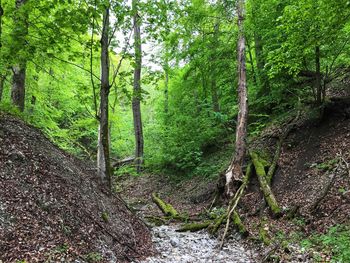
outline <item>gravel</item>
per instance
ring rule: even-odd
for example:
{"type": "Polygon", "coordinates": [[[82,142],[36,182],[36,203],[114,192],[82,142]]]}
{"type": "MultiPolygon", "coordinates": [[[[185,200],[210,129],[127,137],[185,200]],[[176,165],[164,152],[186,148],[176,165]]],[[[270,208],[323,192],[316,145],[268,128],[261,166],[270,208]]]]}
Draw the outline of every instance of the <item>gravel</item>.
{"type": "Polygon", "coordinates": [[[165,262],[170,263],[190,263],[194,262],[199,263],[214,263],[223,262],[228,263],[232,262],[239,263],[246,263],[255,262],[253,258],[254,256],[252,251],[247,250],[236,240],[228,240],[222,250],[217,249],[220,242],[215,238],[210,237],[208,233],[204,231],[193,233],[189,232],[181,233],[175,231],[177,226],[161,226],[159,227],[154,227],[152,230],[153,237],[152,238],[156,249],[158,253],[156,256],[148,258],[140,263],[161,263],[165,262]]]}

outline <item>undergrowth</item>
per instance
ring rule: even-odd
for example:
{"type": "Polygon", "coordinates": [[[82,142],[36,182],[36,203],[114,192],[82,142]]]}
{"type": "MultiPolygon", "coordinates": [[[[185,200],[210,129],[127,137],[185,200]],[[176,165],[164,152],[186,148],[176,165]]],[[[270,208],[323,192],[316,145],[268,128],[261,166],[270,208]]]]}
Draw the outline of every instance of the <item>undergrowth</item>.
{"type": "Polygon", "coordinates": [[[337,225],[332,227],[324,234],[315,234],[306,239],[304,239],[301,243],[304,248],[308,250],[321,251],[323,253],[314,253],[313,257],[316,262],[323,262],[327,261],[334,262],[350,262],[350,225],[337,225]]]}

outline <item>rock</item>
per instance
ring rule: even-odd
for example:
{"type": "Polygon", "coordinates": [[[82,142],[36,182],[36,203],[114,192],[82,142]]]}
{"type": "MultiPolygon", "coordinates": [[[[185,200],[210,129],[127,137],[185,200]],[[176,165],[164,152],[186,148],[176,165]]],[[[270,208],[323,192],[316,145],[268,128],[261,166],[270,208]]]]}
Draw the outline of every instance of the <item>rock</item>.
{"type": "Polygon", "coordinates": [[[172,238],[170,241],[171,245],[174,247],[178,247],[180,242],[179,241],[177,238],[172,238]]]}

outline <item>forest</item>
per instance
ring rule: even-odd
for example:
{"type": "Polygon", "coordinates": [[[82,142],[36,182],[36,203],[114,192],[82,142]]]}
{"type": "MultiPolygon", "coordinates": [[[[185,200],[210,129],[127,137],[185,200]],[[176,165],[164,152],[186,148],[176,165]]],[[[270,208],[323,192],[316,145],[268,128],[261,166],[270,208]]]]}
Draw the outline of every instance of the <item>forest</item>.
{"type": "Polygon", "coordinates": [[[346,0],[103,0],[0,0],[0,262],[350,262],[350,1],[346,0]]]}

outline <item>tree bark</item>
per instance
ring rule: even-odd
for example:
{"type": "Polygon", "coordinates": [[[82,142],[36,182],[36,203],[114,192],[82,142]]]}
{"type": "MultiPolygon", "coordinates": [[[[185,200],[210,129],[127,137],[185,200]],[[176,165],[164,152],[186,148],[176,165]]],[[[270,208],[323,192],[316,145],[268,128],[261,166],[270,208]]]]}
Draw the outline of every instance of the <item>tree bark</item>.
{"type": "Polygon", "coordinates": [[[5,76],[0,76],[0,101],[1,103],[3,92],[4,86],[6,78],[5,76]]]}
{"type": "Polygon", "coordinates": [[[237,8],[238,10],[238,26],[239,30],[238,47],[238,86],[239,108],[237,125],[236,132],[236,136],[235,151],[234,156],[229,167],[226,171],[225,175],[226,181],[225,189],[225,193],[228,197],[232,197],[234,194],[234,180],[242,181],[243,175],[242,168],[246,151],[247,124],[248,114],[248,102],[246,80],[246,72],[245,49],[244,20],[244,12],[245,0],[239,0],[237,8]]]}
{"type": "Polygon", "coordinates": [[[141,172],[143,161],[144,145],[142,124],[141,109],[140,101],[141,99],[141,76],[142,54],[141,38],[140,23],[140,18],[138,14],[138,0],[133,0],[132,5],[134,14],[133,18],[134,28],[134,39],[135,61],[134,77],[133,90],[133,96],[132,105],[134,125],[135,139],[135,161],[137,173],[141,172]]]}
{"type": "Polygon", "coordinates": [[[0,49],[2,46],[2,17],[4,13],[4,11],[2,7],[2,1],[0,0],[0,49]]]}
{"type": "Polygon", "coordinates": [[[255,69],[252,53],[250,43],[249,45],[249,41],[247,41],[247,45],[249,57],[249,62],[251,66],[251,70],[253,79],[253,82],[256,86],[257,82],[257,79],[255,69]]]}
{"type": "MultiPolygon", "coordinates": [[[[21,112],[23,112],[25,107],[25,90],[26,68],[26,58],[20,57],[17,65],[13,66],[13,74],[11,94],[11,98],[14,105],[18,107],[21,112]]],[[[25,48],[25,38],[28,33],[28,24],[27,22],[28,18],[28,14],[25,12],[19,15],[19,10],[23,7],[27,0],[16,0],[16,9],[17,13],[14,19],[15,32],[13,36],[15,40],[15,53],[16,53],[25,48]]]]}
{"type": "Polygon", "coordinates": [[[109,79],[109,50],[108,52],[109,44],[109,6],[106,6],[103,16],[103,26],[101,40],[101,77],[100,100],[99,132],[98,137],[98,149],[97,166],[99,175],[103,183],[107,184],[110,190],[111,188],[111,175],[109,142],[109,115],[108,117],[109,99],[110,86],[109,79]]]}
{"type": "MultiPolygon", "coordinates": [[[[166,57],[165,60],[164,72],[165,74],[165,81],[164,98],[165,99],[164,106],[164,110],[165,114],[168,114],[169,108],[169,65],[168,58],[166,57]]],[[[166,52],[166,56],[169,56],[168,55],[168,52],[166,52]]]]}
{"type": "Polygon", "coordinates": [[[321,79],[320,60],[320,46],[316,46],[315,49],[315,58],[316,76],[315,83],[316,97],[316,101],[317,105],[321,105],[322,103],[322,90],[321,79]]]}
{"type": "Polygon", "coordinates": [[[214,36],[212,44],[212,50],[213,54],[211,57],[211,89],[212,103],[213,111],[216,112],[220,112],[219,96],[218,95],[216,77],[215,55],[214,53],[217,45],[217,41],[219,30],[219,22],[216,22],[215,26],[214,27],[214,36]]]}

